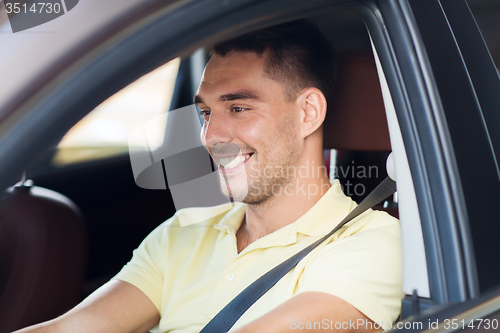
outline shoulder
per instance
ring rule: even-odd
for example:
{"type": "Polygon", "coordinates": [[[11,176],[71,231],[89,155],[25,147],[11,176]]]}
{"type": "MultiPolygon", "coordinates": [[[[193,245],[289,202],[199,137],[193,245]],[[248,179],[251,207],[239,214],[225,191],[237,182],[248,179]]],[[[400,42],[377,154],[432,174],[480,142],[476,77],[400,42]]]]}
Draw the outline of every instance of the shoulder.
{"type": "Polygon", "coordinates": [[[400,239],[400,225],[399,220],[395,218],[383,211],[369,209],[369,210],[359,216],[349,223],[339,231],[338,240],[353,236],[376,237],[400,239]]]}
{"type": "Polygon", "coordinates": [[[309,260],[305,263],[300,291],[320,291],[329,293],[343,299],[358,309],[375,322],[380,322],[381,320],[393,322],[398,317],[402,296],[402,260],[399,221],[385,212],[369,210],[340,230],[341,234],[337,238],[333,237],[329,243],[311,254],[309,260]]]}
{"type": "Polygon", "coordinates": [[[370,270],[377,266],[391,265],[396,270],[400,270],[401,256],[401,241],[399,220],[391,216],[385,212],[372,210],[370,209],[352,221],[342,228],[331,238],[327,244],[316,251],[311,258],[311,262],[326,261],[336,265],[349,266],[355,263],[361,264],[358,269],[364,267],[370,270]]]}

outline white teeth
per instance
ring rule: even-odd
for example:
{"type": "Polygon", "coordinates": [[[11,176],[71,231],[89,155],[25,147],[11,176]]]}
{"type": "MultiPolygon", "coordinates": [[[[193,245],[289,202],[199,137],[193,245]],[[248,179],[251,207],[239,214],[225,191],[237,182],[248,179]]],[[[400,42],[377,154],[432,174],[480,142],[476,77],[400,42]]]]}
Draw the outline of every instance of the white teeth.
{"type": "Polygon", "coordinates": [[[220,164],[226,168],[230,169],[234,168],[238,166],[251,156],[250,154],[246,154],[242,155],[240,154],[233,159],[233,158],[220,158],[220,164]]]}

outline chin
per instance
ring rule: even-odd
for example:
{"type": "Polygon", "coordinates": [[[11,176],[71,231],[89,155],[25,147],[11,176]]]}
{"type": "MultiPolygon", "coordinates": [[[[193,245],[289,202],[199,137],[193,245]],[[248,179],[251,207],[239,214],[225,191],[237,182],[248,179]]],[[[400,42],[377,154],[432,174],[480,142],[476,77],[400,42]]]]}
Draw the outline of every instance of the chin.
{"type": "Polygon", "coordinates": [[[236,179],[231,177],[227,177],[227,184],[223,177],[220,177],[221,184],[220,182],[222,192],[225,196],[229,197],[231,196],[233,200],[240,202],[244,202],[248,194],[248,185],[245,178],[245,180],[236,179]],[[231,195],[229,193],[230,190],[231,195]]]}

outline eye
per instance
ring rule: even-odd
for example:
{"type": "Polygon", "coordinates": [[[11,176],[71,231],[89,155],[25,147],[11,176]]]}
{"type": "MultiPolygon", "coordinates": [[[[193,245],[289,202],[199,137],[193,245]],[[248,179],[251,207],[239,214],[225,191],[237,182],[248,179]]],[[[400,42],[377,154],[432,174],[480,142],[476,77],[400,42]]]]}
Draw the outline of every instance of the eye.
{"type": "Polygon", "coordinates": [[[248,109],[245,108],[239,107],[232,107],[231,109],[232,111],[237,113],[248,109]]]}
{"type": "Polygon", "coordinates": [[[201,117],[203,117],[207,122],[210,116],[211,112],[210,110],[209,110],[201,110],[198,112],[201,117]]]}

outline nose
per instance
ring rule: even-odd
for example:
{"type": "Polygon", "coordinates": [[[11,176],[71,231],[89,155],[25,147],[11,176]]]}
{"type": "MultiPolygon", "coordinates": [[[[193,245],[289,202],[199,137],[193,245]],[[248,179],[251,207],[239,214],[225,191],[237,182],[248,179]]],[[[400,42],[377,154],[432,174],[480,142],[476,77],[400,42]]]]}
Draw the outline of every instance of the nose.
{"type": "Polygon", "coordinates": [[[201,138],[204,145],[208,147],[211,147],[219,143],[228,143],[233,141],[231,120],[223,113],[212,112],[204,123],[201,134],[201,138]]]}

